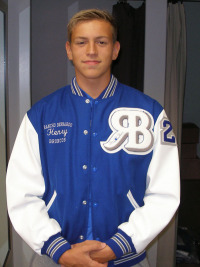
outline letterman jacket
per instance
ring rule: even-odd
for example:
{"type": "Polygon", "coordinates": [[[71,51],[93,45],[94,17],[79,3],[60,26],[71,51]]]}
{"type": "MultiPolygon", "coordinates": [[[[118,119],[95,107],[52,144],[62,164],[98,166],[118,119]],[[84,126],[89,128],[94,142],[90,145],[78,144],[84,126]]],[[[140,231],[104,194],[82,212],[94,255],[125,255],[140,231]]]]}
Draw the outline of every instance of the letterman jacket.
{"type": "Polygon", "coordinates": [[[56,262],[65,251],[71,248],[70,244],[85,241],[88,226],[89,210],[92,215],[92,227],[93,239],[108,243],[118,258],[108,265],[131,266],[143,260],[145,256],[145,248],[171,220],[179,204],[179,164],[176,140],[171,125],[161,105],[149,97],[134,89],[119,83],[115,77],[111,76],[110,83],[103,93],[96,99],[92,99],[81,90],[74,77],[71,84],[44,98],[33,106],[26,114],[19,130],[9,163],[7,174],[7,198],[9,215],[15,229],[30,246],[39,254],[46,254],[56,262]]]}

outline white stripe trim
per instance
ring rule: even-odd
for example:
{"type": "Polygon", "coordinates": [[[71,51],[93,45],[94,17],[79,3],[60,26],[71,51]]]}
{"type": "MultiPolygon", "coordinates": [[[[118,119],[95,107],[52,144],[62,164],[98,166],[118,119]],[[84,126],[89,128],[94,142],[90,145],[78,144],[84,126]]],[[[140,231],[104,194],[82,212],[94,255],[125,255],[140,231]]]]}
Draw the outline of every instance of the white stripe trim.
{"type": "Polygon", "coordinates": [[[75,78],[71,81],[71,89],[73,94],[76,95],[76,93],[73,86],[73,82],[75,78]]]}
{"type": "Polygon", "coordinates": [[[127,196],[133,207],[136,209],[140,207],[134,198],[130,190],[129,190],[127,194],[127,196]]]}
{"type": "Polygon", "coordinates": [[[82,97],[83,97],[83,95],[80,88],[77,83],[76,80],[77,79],[72,80],[74,81],[74,86],[76,90],[78,95],[82,97]]]}
{"type": "Polygon", "coordinates": [[[57,195],[57,193],[54,189],[54,192],[47,206],[47,211],[50,209],[57,195]]]}
{"type": "Polygon", "coordinates": [[[110,82],[104,95],[102,98],[102,99],[107,98],[112,88],[114,80],[114,76],[112,74],[110,82]]]}
{"type": "Polygon", "coordinates": [[[129,256],[125,258],[114,261],[114,265],[116,265],[127,262],[128,261],[132,260],[140,256],[144,253],[146,252],[144,251],[138,254],[132,254],[129,256]]]}
{"type": "Polygon", "coordinates": [[[61,243],[57,244],[50,254],[50,256],[52,259],[54,255],[59,248],[65,244],[68,243],[66,240],[63,240],[61,243]]]}
{"type": "MultiPolygon", "coordinates": [[[[118,82],[116,78],[115,79],[114,75],[111,75],[111,79],[107,88],[102,98],[102,99],[106,99],[105,98],[113,96],[115,92],[118,82]]],[[[72,92],[74,95],[79,94],[77,95],[83,97],[83,95],[81,89],[78,84],[76,80],[76,78],[75,76],[72,80],[71,84],[71,88],[72,92]]]]}
{"type": "Polygon", "coordinates": [[[48,255],[53,246],[61,240],[64,238],[60,237],[59,237],[53,241],[49,246],[50,247],[48,247],[46,252],[47,252],[48,255]]]}
{"type": "Polygon", "coordinates": [[[115,235],[118,236],[125,244],[127,248],[127,252],[132,252],[132,251],[131,247],[129,243],[122,234],[118,233],[115,235]]]}
{"type": "Polygon", "coordinates": [[[101,98],[103,99],[108,97],[109,95],[109,97],[113,96],[116,89],[117,85],[118,82],[116,78],[112,75],[110,83],[103,97],[101,98]]]}
{"type": "Polygon", "coordinates": [[[112,91],[111,90],[110,97],[114,95],[117,85],[117,83],[118,83],[116,78],[115,77],[116,81],[115,84],[112,91]]]}
{"type": "Polygon", "coordinates": [[[120,241],[121,240],[119,240],[114,236],[110,239],[113,239],[118,245],[121,249],[124,255],[126,252],[126,250],[124,246],[120,241]]]}

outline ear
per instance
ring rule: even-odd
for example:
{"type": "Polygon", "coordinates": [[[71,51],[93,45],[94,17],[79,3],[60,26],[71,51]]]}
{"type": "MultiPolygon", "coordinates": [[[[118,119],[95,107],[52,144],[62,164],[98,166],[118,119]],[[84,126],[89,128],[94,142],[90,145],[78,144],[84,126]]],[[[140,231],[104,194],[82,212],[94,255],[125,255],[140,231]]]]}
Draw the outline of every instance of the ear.
{"type": "Polygon", "coordinates": [[[66,47],[65,45],[67,54],[69,60],[73,60],[72,51],[71,50],[71,46],[69,41],[66,42],[66,47]]]}
{"type": "Polygon", "coordinates": [[[117,40],[114,44],[113,51],[112,60],[116,60],[118,56],[120,49],[120,44],[117,40]]]}

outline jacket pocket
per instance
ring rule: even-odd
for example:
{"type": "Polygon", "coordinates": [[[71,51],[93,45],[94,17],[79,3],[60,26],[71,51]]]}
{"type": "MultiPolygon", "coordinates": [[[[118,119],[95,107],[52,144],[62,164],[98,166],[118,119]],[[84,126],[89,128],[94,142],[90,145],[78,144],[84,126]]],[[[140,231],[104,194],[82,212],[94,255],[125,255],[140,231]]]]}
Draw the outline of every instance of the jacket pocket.
{"type": "Polygon", "coordinates": [[[47,211],[49,211],[49,210],[53,204],[57,195],[57,193],[54,189],[54,192],[50,200],[47,205],[47,211]]]}
{"type": "Polygon", "coordinates": [[[130,190],[129,190],[127,194],[127,196],[130,202],[134,208],[135,209],[139,208],[140,207],[134,198],[130,190]]]}

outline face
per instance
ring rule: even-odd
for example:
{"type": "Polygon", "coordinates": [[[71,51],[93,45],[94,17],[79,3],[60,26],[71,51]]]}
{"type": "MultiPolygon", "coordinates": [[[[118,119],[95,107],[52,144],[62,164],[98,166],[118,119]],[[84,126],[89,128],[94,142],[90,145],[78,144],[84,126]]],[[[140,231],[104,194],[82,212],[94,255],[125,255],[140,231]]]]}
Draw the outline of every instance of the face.
{"type": "Polygon", "coordinates": [[[71,38],[71,43],[67,42],[66,45],[66,49],[69,60],[72,60],[74,65],[77,79],[98,79],[100,78],[105,79],[110,79],[110,73],[111,65],[112,61],[116,59],[118,55],[120,47],[118,42],[113,43],[112,26],[108,22],[101,20],[93,20],[91,21],[81,22],[76,25],[73,30],[71,38]]]}

